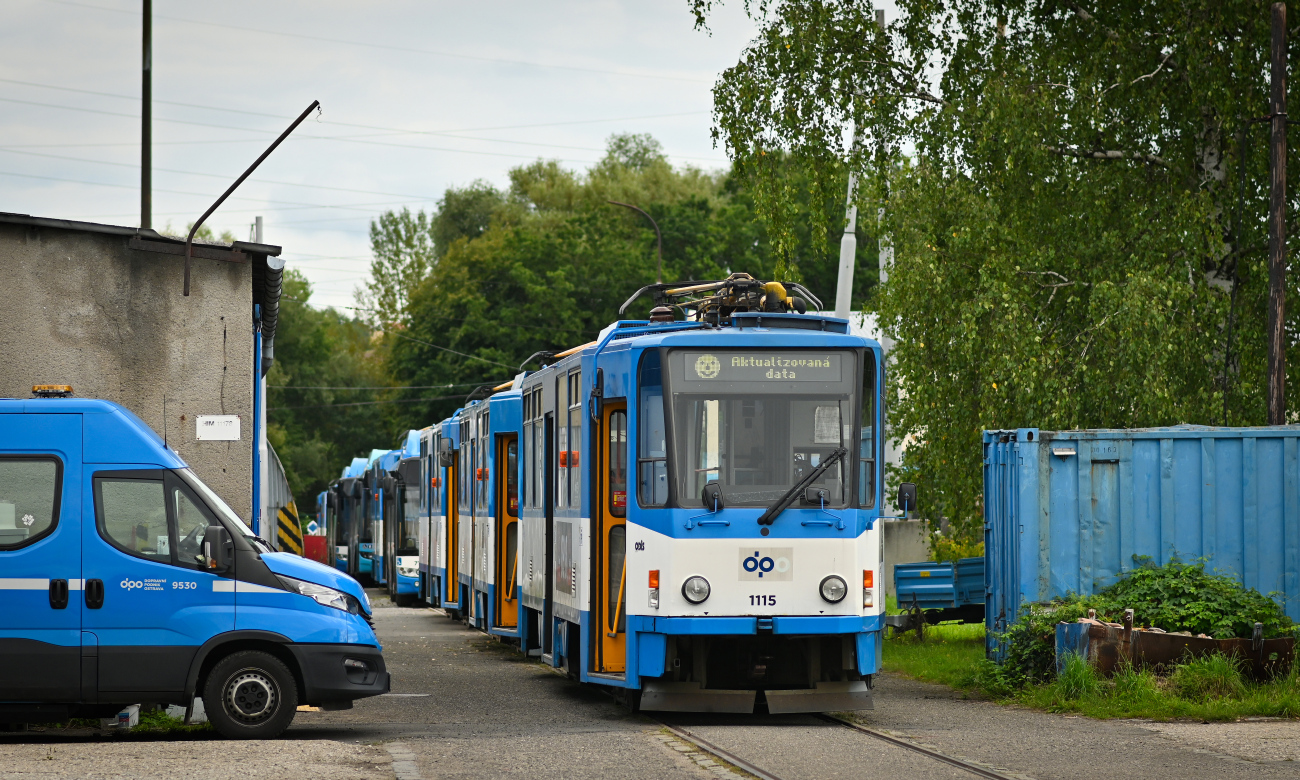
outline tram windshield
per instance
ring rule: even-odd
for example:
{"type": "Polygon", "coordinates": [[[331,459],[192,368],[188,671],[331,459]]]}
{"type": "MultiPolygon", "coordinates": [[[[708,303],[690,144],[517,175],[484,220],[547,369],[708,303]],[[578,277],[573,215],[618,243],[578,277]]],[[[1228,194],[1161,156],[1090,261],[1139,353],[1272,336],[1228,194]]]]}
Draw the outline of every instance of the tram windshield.
{"type": "MultiPolygon", "coordinates": [[[[859,410],[861,393],[874,393],[874,369],[868,372],[867,388],[858,387],[857,354],[847,350],[675,350],[668,355],[677,504],[695,506],[706,483],[718,481],[726,506],[765,506],[778,499],[839,447],[860,455],[872,451],[871,405],[859,410]],[[867,427],[856,430],[861,410],[867,427]]],[[[845,507],[852,495],[848,477],[858,471],[859,458],[849,457],[830,467],[814,485],[828,489],[828,506],[845,507]]]]}

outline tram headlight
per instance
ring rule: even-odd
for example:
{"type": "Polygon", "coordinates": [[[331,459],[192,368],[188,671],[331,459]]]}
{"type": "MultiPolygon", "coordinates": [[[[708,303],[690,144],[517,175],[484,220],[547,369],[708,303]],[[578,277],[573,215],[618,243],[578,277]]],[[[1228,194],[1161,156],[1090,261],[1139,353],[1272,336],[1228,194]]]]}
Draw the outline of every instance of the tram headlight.
{"type": "Polygon", "coordinates": [[[690,577],[683,583],[682,590],[683,597],[689,602],[693,604],[699,604],[705,601],[709,596],[711,592],[711,586],[705,578],[699,575],[690,577]]]}
{"type": "Polygon", "coordinates": [[[823,599],[830,603],[837,603],[843,600],[847,593],[847,585],[843,578],[836,575],[829,575],[822,580],[819,587],[820,594],[823,599]]]}
{"type": "Polygon", "coordinates": [[[649,591],[648,601],[649,607],[653,609],[659,609],[660,603],[660,595],[659,591],[660,581],[660,574],[659,570],[650,570],[648,581],[649,591]]]}
{"type": "Polygon", "coordinates": [[[398,556],[396,560],[397,568],[400,575],[408,577],[413,577],[418,576],[419,571],[418,566],[418,557],[414,556],[398,556]]]}

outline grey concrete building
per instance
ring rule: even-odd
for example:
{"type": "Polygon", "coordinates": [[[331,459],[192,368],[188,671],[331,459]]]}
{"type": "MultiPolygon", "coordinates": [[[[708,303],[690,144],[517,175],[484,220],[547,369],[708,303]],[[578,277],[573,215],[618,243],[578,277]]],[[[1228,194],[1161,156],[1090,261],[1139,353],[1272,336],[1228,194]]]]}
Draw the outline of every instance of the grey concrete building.
{"type": "Polygon", "coordinates": [[[0,397],[30,398],[34,384],[69,384],[76,396],[110,400],[126,406],[157,431],[179,455],[247,521],[252,517],[256,425],[255,396],[261,372],[271,363],[283,265],[278,246],[240,242],[229,245],[195,245],[190,296],[183,296],[184,242],[149,230],[0,213],[0,397]],[[224,441],[199,436],[200,417],[208,432],[222,426],[224,441]],[[258,333],[265,345],[263,367],[256,366],[258,333]]]}

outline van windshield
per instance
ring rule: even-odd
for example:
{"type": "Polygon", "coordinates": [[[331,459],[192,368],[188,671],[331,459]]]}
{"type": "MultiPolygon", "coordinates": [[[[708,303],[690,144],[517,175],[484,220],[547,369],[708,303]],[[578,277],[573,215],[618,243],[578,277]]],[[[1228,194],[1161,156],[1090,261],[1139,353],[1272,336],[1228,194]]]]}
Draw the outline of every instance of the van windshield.
{"type": "Polygon", "coordinates": [[[188,468],[175,470],[177,474],[192,488],[201,495],[207,505],[231,526],[235,528],[244,538],[255,544],[270,550],[269,546],[253,532],[219,495],[212,490],[188,468]]]}

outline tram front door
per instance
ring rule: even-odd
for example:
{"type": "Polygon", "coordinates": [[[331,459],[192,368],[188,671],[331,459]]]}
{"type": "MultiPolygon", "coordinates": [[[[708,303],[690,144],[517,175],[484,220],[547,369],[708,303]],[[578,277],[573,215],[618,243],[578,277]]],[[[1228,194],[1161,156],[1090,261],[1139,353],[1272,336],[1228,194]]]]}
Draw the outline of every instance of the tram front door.
{"type": "Polygon", "coordinates": [[[625,401],[611,401],[603,404],[600,429],[596,438],[599,455],[596,498],[600,508],[592,514],[597,518],[594,551],[596,556],[597,588],[593,606],[598,618],[594,625],[600,634],[596,647],[595,672],[618,674],[626,672],[626,517],[628,476],[627,459],[627,414],[625,401]]]}

